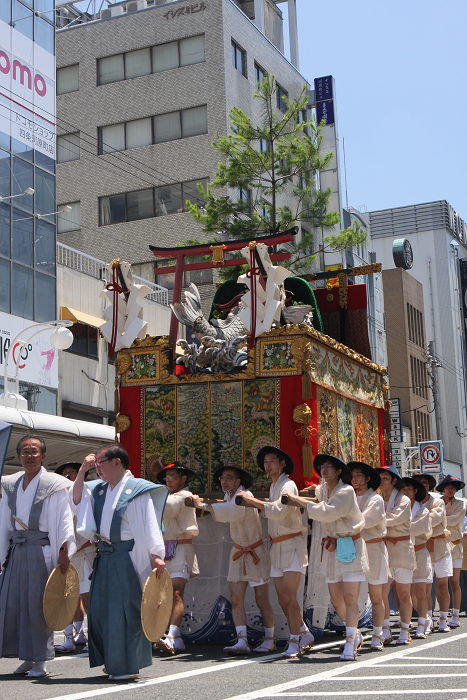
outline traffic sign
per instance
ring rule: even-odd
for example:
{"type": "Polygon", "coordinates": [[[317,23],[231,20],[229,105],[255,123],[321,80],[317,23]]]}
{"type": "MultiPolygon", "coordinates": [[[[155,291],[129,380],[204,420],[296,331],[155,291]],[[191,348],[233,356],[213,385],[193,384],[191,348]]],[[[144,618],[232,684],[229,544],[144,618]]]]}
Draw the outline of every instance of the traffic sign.
{"type": "Polygon", "coordinates": [[[434,474],[442,473],[443,461],[443,447],[441,441],[432,441],[428,442],[419,442],[419,449],[420,467],[422,472],[434,474]]]}

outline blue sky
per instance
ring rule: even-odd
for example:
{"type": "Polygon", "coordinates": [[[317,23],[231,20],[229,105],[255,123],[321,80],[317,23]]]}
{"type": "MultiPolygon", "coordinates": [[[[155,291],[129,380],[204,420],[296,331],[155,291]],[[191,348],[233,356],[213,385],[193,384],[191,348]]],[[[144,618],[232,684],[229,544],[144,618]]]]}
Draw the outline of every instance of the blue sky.
{"type": "Polygon", "coordinates": [[[349,206],[366,207],[368,211],[446,199],[463,219],[467,220],[466,174],[467,156],[467,59],[466,48],[467,0],[337,0],[327,1],[297,0],[300,50],[300,71],[311,82],[316,77],[333,75],[336,81],[338,125],[342,151],[342,136],[345,140],[349,206]]]}
{"type": "MultiPolygon", "coordinates": [[[[333,75],[336,81],[336,98],[340,143],[345,140],[348,204],[368,211],[446,199],[463,219],[467,221],[466,173],[467,159],[467,59],[466,49],[467,0],[297,0],[300,49],[300,72],[312,83],[315,77],[333,75]]],[[[279,5],[287,16],[287,3],[279,5]]],[[[83,1],[79,6],[84,10],[88,3],[83,1]]],[[[285,26],[286,44],[289,32],[285,26]]]]}

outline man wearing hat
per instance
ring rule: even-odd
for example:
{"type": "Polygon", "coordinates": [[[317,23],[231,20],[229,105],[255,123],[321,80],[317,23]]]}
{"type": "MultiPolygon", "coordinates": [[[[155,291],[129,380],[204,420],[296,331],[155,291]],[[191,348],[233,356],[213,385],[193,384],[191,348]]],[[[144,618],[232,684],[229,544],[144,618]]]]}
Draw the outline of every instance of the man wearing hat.
{"type": "Polygon", "coordinates": [[[401,633],[395,644],[402,645],[411,643],[409,630],[412,613],[412,602],[410,592],[413,576],[413,572],[416,564],[413,544],[411,540],[411,506],[410,501],[401,491],[404,484],[395,467],[391,465],[378,467],[377,470],[381,478],[380,491],[384,501],[386,516],[387,533],[384,539],[387,547],[390,571],[389,583],[383,585],[383,593],[386,616],[383,622],[383,634],[386,644],[392,641],[389,616],[390,610],[388,598],[391,582],[399,598],[399,602],[401,621],[401,633]]]}
{"type": "Polygon", "coordinates": [[[465,487],[465,483],[456,477],[448,475],[437,485],[436,490],[443,494],[442,499],[445,505],[446,510],[447,530],[451,533],[448,537],[452,548],[451,555],[452,559],[453,573],[449,580],[451,586],[452,596],[452,616],[448,626],[451,628],[456,628],[460,626],[459,619],[459,614],[461,603],[460,572],[462,568],[463,550],[462,540],[463,536],[463,521],[466,511],[466,505],[464,501],[455,497],[455,493],[465,487]]]}
{"type": "Polygon", "coordinates": [[[272,480],[268,503],[255,498],[248,492],[240,491],[240,495],[260,509],[268,520],[268,532],[270,536],[271,577],[273,578],[279,602],[288,622],[290,638],[283,656],[287,658],[296,658],[313,646],[314,638],[303,621],[302,608],[297,599],[298,591],[308,563],[306,536],[306,530],[299,509],[286,506],[281,501],[282,494],[299,495],[296,485],[289,477],[294,468],[293,460],[286,452],[274,446],[264,446],[257,454],[257,462],[260,467],[272,480]]]}
{"type": "Polygon", "coordinates": [[[165,550],[162,534],[162,517],[168,492],[166,487],[134,477],[129,469],[129,456],[120,444],[99,448],[96,453],[87,456],[81,466],[73,486],[73,505],[78,517],[78,530],[86,536],[98,538],[98,552],[94,566],[89,599],[88,626],[89,659],[91,668],[102,664],[111,681],[136,680],[140,669],[152,665],[152,649],[150,641],[144,635],[141,619],[142,588],[154,569],[158,579],[163,575],[165,550]],[[99,479],[84,483],[85,474],[95,466],[99,479]]]}
{"type": "MultiPolygon", "coordinates": [[[[431,474],[419,473],[413,477],[425,487],[427,494],[422,501],[425,507],[429,510],[432,528],[432,535],[428,543],[433,573],[436,577],[436,594],[441,612],[438,627],[440,632],[449,632],[450,628],[447,623],[447,616],[450,604],[449,585],[449,578],[453,573],[450,545],[447,538],[448,534],[446,519],[446,507],[442,498],[434,497],[428,492],[434,490],[436,486],[436,480],[431,474]]],[[[426,592],[427,602],[427,624],[424,634],[429,635],[433,629],[432,592],[432,584],[427,584],[426,592]]]]}
{"type": "Polygon", "coordinates": [[[230,553],[229,568],[227,579],[230,587],[233,620],[236,628],[237,638],[232,646],[224,648],[225,652],[231,655],[250,653],[247,637],[247,620],[244,602],[247,586],[253,587],[257,605],[261,612],[265,635],[253,651],[260,652],[270,652],[275,650],[274,627],[274,615],[269,599],[270,557],[262,539],[262,527],[257,509],[235,506],[235,497],[242,491],[250,493],[249,489],[253,483],[253,478],[248,472],[237,467],[220,467],[213,474],[214,483],[224,491],[224,503],[208,505],[202,503],[198,496],[193,497],[194,505],[211,513],[215,521],[230,523],[230,533],[234,544],[230,553]]]}
{"type": "Polygon", "coordinates": [[[35,435],[25,435],[17,444],[16,451],[24,471],[2,478],[3,497],[0,502],[0,560],[3,570],[0,579],[0,657],[17,657],[24,662],[16,669],[15,674],[27,674],[29,678],[46,676],[46,661],[54,658],[54,632],[47,626],[43,612],[43,595],[48,578],[54,568],[59,565],[62,573],[66,574],[70,558],[76,550],[73,526],[73,519],[68,496],[70,482],[61,476],[49,472],[42,466],[46,456],[46,447],[43,439],[35,435]]]}
{"type": "Polygon", "coordinates": [[[382,586],[388,582],[389,566],[387,549],[383,538],[386,534],[386,516],[383,498],[375,492],[380,487],[381,479],[377,471],[369,465],[362,462],[354,461],[347,464],[352,474],[352,485],[355,491],[358,505],[366,523],[361,533],[362,538],[366,542],[369,571],[366,577],[372,606],[373,634],[371,644],[371,649],[381,651],[384,647],[384,638],[381,636],[385,610],[383,600],[382,586]]]}
{"type": "Polygon", "coordinates": [[[409,477],[403,477],[404,485],[402,489],[403,494],[408,497],[411,503],[411,536],[416,558],[416,568],[413,575],[413,581],[411,589],[411,594],[413,606],[418,612],[418,623],[415,635],[416,638],[426,638],[427,614],[426,585],[433,582],[431,562],[428,550],[428,542],[432,534],[431,520],[429,511],[423,504],[426,494],[425,487],[416,479],[409,477]]]}
{"type": "Polygon", "coordinates": [[[198,564],[192,541],[199,533],[195,509],[185,507],[185,499],[193,495],[185,486],[195,478],[195,472],[185,467],[178,461],[157,472],[158,482],[166,485],[169,490],[164,512],[164,520],[165,530],[164,535],[166,568],[172,578],[173,592],[173,606],[169,624],[168,634],[164,635],[154,646],[169,655],[186,649],[180,632],[180,626],[183,618],[184,610],[183,594],[188,579],[199,574],[198,564]]]}
{"type": "Polygon", "coordinates": [[[365,521],[358,506],[354,490],[350,485],[352,472],[340,458],[325,454],[320,454],[315,457],[313,464],[315,470],[322,479],[322,483],[315,489],[317,503],[300,498],[294,498],[292,502],[307,508],[308,517],[321,523],[324,536],[321,543],[322,559],[325,569],[325,579],[328,586],[332,603],[346,627],[346,640],[341,658],[342,661],[355,660],[363,642],[363,638],[358,630],[358,621],[359,615],[358,600],[360,589],[360,582],[365,581],[365,575],[369,571],[366,546],[361,536],[365,521]]]}
{"type": "MultiPolygon", "coordinates": [[[[73,556],[71,562],[76,569],[79,577],[80,602],[77,608],[73,621],[64,631],[65,639],[64,643],[56,648],[56,652],[63,653],[68,653],[74,651],[76,645],[85,645],[82,651],[87,652],[88,650],[86,637],[84,631],[84,612],[87,613],[91,574],[95,557],[95,549],[91,541],[76,532],[76,515],[74,519],[75,538],[77,547],[77,551],[73,556]],[[74,628],[76,631],[76,636],[74,636],[74,628]]],[[[79,469],[81,465],[79,462],[65,462],[54,471],[72,482],[76,480],[79,469]]],[[[72,487],[69,493],[72,494],[72,487]]]]}

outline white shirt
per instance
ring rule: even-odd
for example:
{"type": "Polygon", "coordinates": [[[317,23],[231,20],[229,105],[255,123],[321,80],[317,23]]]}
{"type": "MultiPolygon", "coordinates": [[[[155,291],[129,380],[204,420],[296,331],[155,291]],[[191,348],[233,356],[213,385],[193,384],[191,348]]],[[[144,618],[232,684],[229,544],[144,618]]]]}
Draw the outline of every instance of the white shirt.
{"type": "MultiPolygon", "coordinates": [[[[164,559],[165,555],[165,547],[151,492],[147,492],[131,500],[128,504],[122,519],[120,533],[122,542],[134,539],[135,543],[133,549],[129,552],[132,563],[139,578],[142,588],[152,571],[152,554],[164,559]]],[[[94,499],[89,488],[84,484],[81,502],[78,506],[73,504],[73,510],[78,516],[77,531],[81,534],[86,533],[93,540],[92,532],[97,530],[94,516],[94,499]]],[[[113,488],[108,486],[101,519],[100,534],[110,540],[110,528],[116,505],[126,483],[133,474],[127,470],[120,482],[113,488]]]]}
{"type": "MultiPolygon", "coordinates": [[[[76,551],[73,523],[73,517],[68,496],[68,489],[60,489],[44,500],[39,520],[39,530],[48,534],[50,545],[42,546],[42,550],[49,575],[58,564],[59,548],[68,541],[68,555],[70,559],[76,551]]],[[[30,513],[41,475],[47,471],[42,467],[40,471],[32,480],[25,489],[23,488],[24,478],[24,473],[18,473],[18,477],[22,476],[21,482],[17,490],[16,517],[27,526],[29,521],[30,513]]],[[[11,514],[7,497],[4,493],[0,503],[0,561],[3,565],[8,545],[11,529],[11,514]]],[[[24,530],[20,524],[15,521],[14,530],[24,530]]]]}

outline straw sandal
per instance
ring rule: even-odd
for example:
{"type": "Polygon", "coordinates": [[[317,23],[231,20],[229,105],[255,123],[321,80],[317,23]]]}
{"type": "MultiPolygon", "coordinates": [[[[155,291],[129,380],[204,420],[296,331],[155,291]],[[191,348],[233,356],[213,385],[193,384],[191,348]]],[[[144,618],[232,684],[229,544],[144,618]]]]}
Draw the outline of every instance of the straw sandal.
{"type": "Polygon", "coordinates": [[[276,647],[277,637],[262,637],[259,641],[257,645],[252,649],[253,652],[260,653],[270,653],[276,650],[277,646],[276,647]],[[272,649],[267,648],[263,648],[263,643],[267,641],[272,641],[272,649]]]}

